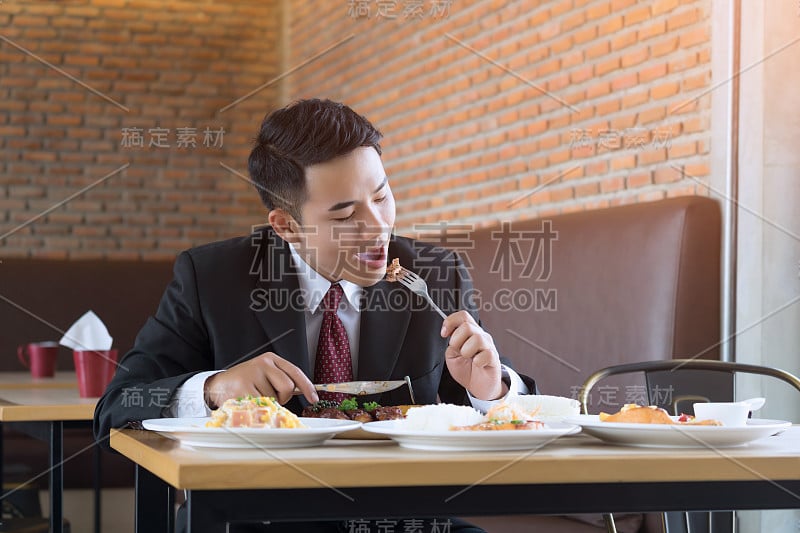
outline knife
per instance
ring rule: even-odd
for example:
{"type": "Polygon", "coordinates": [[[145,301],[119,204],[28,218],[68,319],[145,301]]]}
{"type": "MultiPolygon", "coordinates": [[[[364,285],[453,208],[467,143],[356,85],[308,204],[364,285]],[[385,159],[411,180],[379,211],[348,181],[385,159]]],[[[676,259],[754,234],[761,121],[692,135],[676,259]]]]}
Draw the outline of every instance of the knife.
{"type": "MultiPolygon", "coordinates": [[[[396,389],[405,385],[408,385],[413,404],[414,402],[414,397],[410,379],[407,375],[403,380],[375,381],[357,381],[326,384],[314,384],[315,390],[319,391],[332,392],[356,395],[366,395],[377,394],[396,389]]],[[[294,394],[301,394],[300,389],[295,389],[294,394]]]]}

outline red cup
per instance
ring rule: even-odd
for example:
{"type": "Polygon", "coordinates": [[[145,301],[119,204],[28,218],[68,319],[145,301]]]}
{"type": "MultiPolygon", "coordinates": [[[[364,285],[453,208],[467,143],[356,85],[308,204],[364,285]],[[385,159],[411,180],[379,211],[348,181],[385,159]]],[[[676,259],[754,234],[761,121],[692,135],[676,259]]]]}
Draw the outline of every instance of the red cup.
{"type": "Polygon", "coordinates": [[[112,379],[116,369],[118,352],[114,349],[109,350],[73,350],[74,363],[78,380],[79,392],[80,397],[100,397],[112,379]]]}
{"type": "Polygon", "coordinates": [[[59,346],[57,342],[39,342],[19,346],[17,353],[19,361],[27,368],[31,371],[32,377],[37,378],[53,377],[55,373],[55,369],[59,346]]]}

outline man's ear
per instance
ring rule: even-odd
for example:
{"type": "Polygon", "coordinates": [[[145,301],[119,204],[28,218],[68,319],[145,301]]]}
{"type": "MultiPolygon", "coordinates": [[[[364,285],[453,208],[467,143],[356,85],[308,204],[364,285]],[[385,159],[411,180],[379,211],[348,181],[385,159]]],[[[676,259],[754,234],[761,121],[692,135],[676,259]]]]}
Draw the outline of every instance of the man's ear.
{"type": "Polygon", "coordinates": [[[268,220],[274,231],[285,241],[294,244],[299,243],[299,232],[300,226],[291,214],[280,208],[277,208],[270,211],[268,215],[268,220]]]}

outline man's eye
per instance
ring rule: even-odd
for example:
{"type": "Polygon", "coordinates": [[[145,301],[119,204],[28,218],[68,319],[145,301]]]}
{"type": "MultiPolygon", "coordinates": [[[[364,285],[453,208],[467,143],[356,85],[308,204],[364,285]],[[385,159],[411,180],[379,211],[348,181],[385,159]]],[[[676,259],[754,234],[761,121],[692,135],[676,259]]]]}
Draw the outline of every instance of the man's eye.
{"type": "Polygon", "coordinates": [[[386,195],[380,197],[375,199],[375,203],[381,203],[385,201],[387,197],[386,195]]]}
{"type": "Polygon", "coordinates": [[[333,220],[340,222],[346,222],[352,219],[354,215],[354,213],[352,213],[346,217],[338,218],[334,218],[333,220]]]}

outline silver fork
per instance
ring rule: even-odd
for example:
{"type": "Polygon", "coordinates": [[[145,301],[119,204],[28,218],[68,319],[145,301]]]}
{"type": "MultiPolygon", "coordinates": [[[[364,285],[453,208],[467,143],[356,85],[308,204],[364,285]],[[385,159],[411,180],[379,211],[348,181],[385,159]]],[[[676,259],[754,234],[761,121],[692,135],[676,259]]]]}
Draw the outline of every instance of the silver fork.
{"type": "Polygon", "coordinates": [[[397,280],[414,293],[425,298],[433,309],[444,319],[448,316],[439,308],[429,295],[427,285],[425,281],[415,273],[404,268],[401,268],[397,280]]]}

